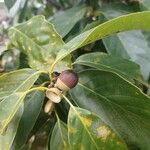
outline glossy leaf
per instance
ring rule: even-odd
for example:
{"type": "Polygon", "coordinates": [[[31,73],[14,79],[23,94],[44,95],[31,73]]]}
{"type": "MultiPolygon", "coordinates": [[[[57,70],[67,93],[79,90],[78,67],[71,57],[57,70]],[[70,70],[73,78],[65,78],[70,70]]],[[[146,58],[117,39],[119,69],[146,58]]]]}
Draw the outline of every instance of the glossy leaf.
{"type": "MultiPolygon", "coordinates": [[[[49,71],[50,66],[53,62],[55,58],[57,53],[64,43],[61,38],[58,34],[54,28],[52,24],[45,20],[44,16],[36,16],[34,17],[28,21],[17,26],[10,28],[9,32],[9,36],[13,45],[27,55],[29,60],[29,64],[31,67],[36,69],[39,70],[49,71]]],[[[58,64],[57,70],[62,69],[62,66],[65,67],[66,63],[67,62],[63,61],[58,64]]]]}
{"type": "Polygon", "coordinates": [[[36,72],[35,70],[29,69],[22,69],[8,73],[6,73],[0,76],[0,100],[1,100],[10,95],[13,93],[18,92],[23,92],[27,90],[32,87],[33,84],[37,78],[39,76],[40,72],[36,72]]]}
{"type": "Polygon", "coordinates": [[[21,148],[25,143],[34,125],[41,110],[43,102],[44,102],[44,93],[39,91],[33,91],[33,92],[28,94],[25,99],[24,102],[24,109],[23,114],[19,123],[18,130],[17,128],[17,133],[14,140],[12,148],[16,150],[22,149],[21,148]]]}
{"type": "Polygon", "coordinates": [[[120,57],[127,59],[130,59],[130,55],[129,57],[127,50],[126,52],[126,46],[125,48],[121,41],[119,37],[118,35],[117,37],[118,33],[117,35],[113,35],[109,37],[107,37],[103,39],[102,38],[105,47],[108,53],[115,56],[120,57]]]}
{"type": "MultiPolygon", "coordinates": [[[[140,65],[141,71],[143,75],[146,78],[144,79],[148,79],[149,75],[150,65],[150,48],[148,44],[148,41],[147,41],[145,36],[144,35],[141,31],[133,31],[131,32],[132,31],[124,33],[119,34],[120,41],[121,41],[132,61],[133,61],[140,65]]],[[[109,53],[113,54],[113,50],[112,52],[109,53]]]]}
{"type": "Polygon", "coordinates": [[[52,70],[54,66],[54,65],[60,61],[62,59],[68,55],[72,52],[79,48],[95,41],[118,32],[121,32],[129,30],[138,29],[146,30],[150,31],[150,25],[149,27],[150,21],[150,13],[149,11],[145,11],[145,12],[132,13],[132,14],[121,16],[117,18],[113,19],[102,24],[81,34],[77,36],[73,39],[64,45],[63,47],[58,54],[56,59],[51,68],[52,70]]]}
{"type": "MultiPolygon", "coordinates": [[[[117,34],[103,39],[103,42],[108,52],[109,53],[116,56],[121,57],[132,60],[133,61],[140,65],[143,76],[147,79],[149,75],[150,65],[150,48],[148,40],[146,38],[145,34],[143,34],[143,32],[135,30],[136,31],[131,31],[117,34]]],[[[127,8],[129,8],[128,6],[124,4],[118,5],[119,4],[115,4],[113,5],[107,6],[103,8],[104,13],[107,20],[123,15],[124,15],[130,12],[134,12],[134,9],[130,10],[127,8]]],[[[150,34],[148,33],[147,33],[148,35],[150,34]]]]}
{"type": "Polygon", "coordinates": [[[10,150],[11,146],[12,143],[15,137],[17,130],[19,122],[23,112],[23,107],[20,107],[19,109],[10,123],[4,134],[5,135],[0,135],[0,150],[10,150]]]}
{"type": "Polygon", "coordinates": [[[68,124],[69,135],[70,149],[73,150],[82,149],[86,150],[90,149],[91,150],[101,150],[99,149],[108,150],[108,149],[115,150],[126,150],[127,148],[126,146],[120,138],[112,131],[110,127],[105,124],[101,119],[90,112],[86,110],[79,108],[71,108],[69,113],[68,124]]]}
{"type": "Polygon", "coordinates": [[[37,79],[39,76],[41,72],[37,72],[31,69],[25,69],[17,71],[16,71],[5,74],[1,76],[0,77],[0,81],[2,81],[2,84],[0,84],[1,88],[0,94],[1,93],[2,93],[0,97],[0,133],[3,133],[6,128],[10,122],[21,105],[26,95],[28,90],[32,87],[34,83],[37,79]]]}
{"type": "Polygon", "coordinates": [[[136,79],[141,79],[141,75],[139,66],[136,64],[128,60],[121,58],[110,55],[104,53],[96,52],[97,53],[92,53],[83,55],[78,58],[77,59],[74,63],[74,64],[78,64],[87,66],[95,68],[99,70],[109,71],[117,73],[126,78],[131,80],[136,79]]]}
{"type": "Polygon", "coordinates": [[[128,144],[133,146],[135,145],[139,148],[144,150],[148,150],[150,146],[150,138],[149,140],[150,134],[150,98],[141,92],[141,90],[136,87],[132,84],[127,81],[116,74],[110,72],[106,72],[97,70],[88,70],[82,72],[79,74],[80,78],[78,86],[73,89],[71,93],[73,99],[79,106],[92,111],[101,116],[101,119],[107,123],[110,127],[116,131],[125,139],[128,144]]]}
{"type": "Polygon", "coordinates": [[[54,24],[55,27],[59,34],[63,37],[69,33],[69,32],[80,19],[84,16],[85,10],[85,6],[81,5],[82,6],[77,6],[67,10],[63,12],[60,12],[53,16],[52,20],[49,21],[53,24],[54,24]]]}
{"type": "Polygon", "coordinates": [[[50,144],[50,149],[53,150],[69,150],[68,139],[68,130],[66,124],[65,124],[60,120],[58,119],[57,123],[56,123],[52,133],[50,144]]]}

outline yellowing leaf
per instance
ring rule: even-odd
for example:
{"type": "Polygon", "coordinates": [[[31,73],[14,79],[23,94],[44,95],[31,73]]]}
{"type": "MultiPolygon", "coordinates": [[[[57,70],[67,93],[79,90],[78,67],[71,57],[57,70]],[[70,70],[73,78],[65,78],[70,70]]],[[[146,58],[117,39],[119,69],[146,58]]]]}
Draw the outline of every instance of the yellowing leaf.
{"type": "MultiPolygon", "coordinates": [[[[49,69],[51,65],[54,61],[56,57],[56,55],[60,49],[64,44],[63,40],[62,39],[58,33],[56,31],[54,27],[50,22],[46,21],[44,16],[35,16],[28,21],[26,22],[11,28],[10,28],[9,32],[9,36],[13,45],[27,55],[29,60],[29,65],[33,68],[35,69],[49,72],[49,69]]],[[[65,68],[67,68],[66,64],[69,63],[70,58],[68,56],[68,62],[67,62],[64,60],[58,64],[57,69],[57,71],[59,71],[65,68]]]]}
{"type": "Polygon", "coordinates": [[[68,123],[69,140],[70,148],[72,150],[78,150],[76,149],[85,150],[101,150],[99,149],[107,150],[111,149],[112,150],[126,150],[127,148],[124,142],[119,138],[115,132],[111,130],[111,128],[100,119],[100,118],[89,111],[80,108],[74,107],[72,108],[71,108],[69,112],[68,123]],[[76,132],[71,132],[74,131],[76,132]]]}
{"type": "MultiPolygon", "coordinates": [[[[103,121],[105,121],[109,126],[120,134],[124,138],[127,143],[131,145],[135,145],[140,148],[144,150],[149,150],[150,144],[150,98],[146,95],[139,89],[131,83],[116,74],[109,72],[92,69],[88,69],[79,73],[80,78],[79,83],[71,92],[71,95],[73,99],[78,106],[89,110],[95,113],[101,117],[103,121]]],[[[108,132],[102,132],[103,126],[97,129],[98,133],[104,134],[104,140],[105,138],[105,133],[107,136],[108,132]]]]}

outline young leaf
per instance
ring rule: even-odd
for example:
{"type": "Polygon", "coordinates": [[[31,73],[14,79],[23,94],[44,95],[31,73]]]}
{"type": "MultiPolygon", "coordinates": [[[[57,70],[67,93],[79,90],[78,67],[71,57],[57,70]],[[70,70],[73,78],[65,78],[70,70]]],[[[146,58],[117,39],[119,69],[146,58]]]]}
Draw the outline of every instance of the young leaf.
{"type": "Polygon", "coordinates": [[[58,54],[56,59],[51,68],[51,71],[56,63],[57,63],[72,52],[79,48],[95,41],[118,32],[121,32],[129,30],[138,29],[146,30],[150,31],[150,25],[149,27],[150,21],[150,11],[144,11],[146,12],[142,12],[134,13],[122,16],[119,17],[106,22],[94,28],[82,33],[74,38],[63,46],[63,47],[58,54]]]}
{"type": "Polygon", "coordinates": [[[13,146],[12,144],[13,149],[21,149],[21,148],[25,143],[28,137],[30,132],[34,125],[39,114],[41,110],[44,98],[44,93],[40,91],[34,91],[30,93],[26,96],[26,97],[24,101],[24,109],[23,114],[19,123],[19,124],[15,138],[13,142],[13,146]]]}
{"type": "Polygon", "coordinates": [[[50,144],[50,149],[53,150],[69,150],[68,137],[68,130],[66,124],[65,124],[60,120],[58,119],[57,123],[56,123],[52,133],[50,144]]]}
{"type": "Polygon", "coordinates": [[[98,70],[91,70],[93,69],[84,71],[79,74],[80,78],[79,84],[72,90],[71,94],[73,99],[79,106],[92,111],[101,116],[101,119],[105,121],[110,127],[116,131],[125,139],[127,143],[131,145],[135,145],[140,148],[144,150],[148,150],[150,146],[150,125],[149,127],[150,121],[150,98],[144,94],[136,87],[127,81],[116,74],[110,72],[106,72],[98,70]]]}
{"type": "Polygon", "coordinates": [[[60,12],[53,16],[52,20],[49,21],[53,24],[54,24],[55,27],[59,34],[63,37],[69,33],[69,32],[80,19],[84,16],[85,10],[85,6],[81,5],[82,6],[76,6],[63,12],[60,12]]]}
{"type": "Polygon", "coordinates": [[[28,91],[32,86],[39,76],[41,72],[37,72],[31,69],[24,69],[22,70],[16,71],[4,74],[5,75],[0,76],[0,81],[2,81],[2,84],[0,84],[0,89],[1,89],[0,93],[2,93],[0,96],[0,133],[3,133],[6,128],[10,122],[21,105],[27,93],[27,89],[28,91]]]}
{"type": "MultiPolygon", "coordinates": [[[[48,72],[51,64],[54,62],[56,55],[60,49],[64,44],[61,37],[58,34],[54,28],[52,24],[45,20],[44,16],[36,16],[26,22],[11,28],[10,28],[9,32],[9,36],[13,45],[27,55],[29,60],[29,65],[33,68],[37,69],[38,70],[43,70],[48,72]]],[[[58,64],[57,70],[61,70],[63,65],[63,69],[66,63],[66,61],[63,61],[58,64]]]]}
{"type": "Polygon", "coordinates": [[[3,134],[5,135],[0,135],[0,150],[10,150],[11,146],[12,143],[15,137],[17,130],[19,122],[23,112],[23,107],[20,107],[18,111],[17,112],[8,126],[8,127],[5,133],[3,134]]]}
{"type": "Polygon", "coordinates": [[[79,108],[73,107],[75,108],[71,108],[69,112],[68,123],[69,139],[70,145],[70,149],[73,150],[81,149],[88,150],[88,149],[93,150],[101,150],[99,149],[108,150],[108,149],[115,150],[127,150],[127,148],[123,141],[113,132],[109,126],[104,123],[101,119],[93,114],[87,110],[86,110],[79,108]]]}
{"type": "Polygon", "coordinates": [[[83,55],[78,58],[77,59],[74,63],[75,64],[79,64],[95,68],[99,70],[109,71],[120,74],[122,76],[126,78],[131,80],[136,79],[141,79],[142,76],[140,72],[140,67],[136,64],[135,63],[125,59],[117,57],[103,53],[97,52],[96,53],[92,53],[83,55]]]}

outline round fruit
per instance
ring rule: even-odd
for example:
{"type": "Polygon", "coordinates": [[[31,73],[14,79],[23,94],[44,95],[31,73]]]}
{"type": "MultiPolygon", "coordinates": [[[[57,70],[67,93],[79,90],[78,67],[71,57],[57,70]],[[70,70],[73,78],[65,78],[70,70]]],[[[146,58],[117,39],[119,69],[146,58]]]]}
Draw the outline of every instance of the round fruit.
{"type": "Polygon", "coordinates": [[[56,82],[56,88],[57,86],[60,90],[64,91],[67,91],[72,88],[73,88],[77,85],[78,81],[78,77],[77,73],[72,70],[66,70],[62,72],[59,76],[56,82]]]}

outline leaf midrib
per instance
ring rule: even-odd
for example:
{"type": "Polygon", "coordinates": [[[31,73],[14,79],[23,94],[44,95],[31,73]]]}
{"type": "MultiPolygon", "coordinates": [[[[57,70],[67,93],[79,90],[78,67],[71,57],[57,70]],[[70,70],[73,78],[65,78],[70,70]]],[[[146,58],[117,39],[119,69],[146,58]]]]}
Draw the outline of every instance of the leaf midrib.
{"type": "MultiPolygon", "coordinates": [[[[10,121],[8,120],[11,120],[14,116],[18,109],[16,109],[11,113],[12,114],[8,116],[8,118],[4,121],[3,119],[4,123],[4,124],[1,125],[4,126],[0,129],[0,133],[4,133],[3,132],[9,123],[10,121]]],[[[21,94],[20,99],[19,97],[18,101],[14,106],[15,109],[16,107],[20,102],[20,100],[28,93],[26,92],[20,92],[17,94],[21,94]]]]}
{"type": "Polygon", "coordinates": [[[61,131],[61,127],[59,118],[57,119],[58,121],[58,125],[60,132],[61,137],[63,142],[64,148],[65,146],[65,141],[63,135],[61,131]]]}
{"type": "MultiPolygon", "coordinates": [[[[3,101],[7,100],[5,99],[12,95],[16,93],[18,89],[22,87],[25,83],[26,82],[35,75],[41,72],[39,71],[38,71],[34,73],[30,76],[24,81],[23,82],[20,86],[9,95],[8,96],[4,96],[6,97],[0,101],[0,105],[3,101]]],[[[9,120],[12,118],[16,112],[15,110],[13,113],[14,114],[9,116],[13,116],[12,117],[8,117],[8,119],[7,118],[5,123],[5,124],[4,123],[2,130],[1,128],[2,131],[0,132],[4,132],[3,131],[7,125],[6,124],[10,123],[9,122],[8,120],[9,120]]],[[[19,98],[18,103],[17,102],[14,106],[14,109],[18,104],[20,101],[20,100],[24,95],[25,94],[26,96],[27,92],[28,91],[24,92],[20,92],[18,93],[23,93],[23,95],[19,98]]]]}
{"type": "MultiPolygon", "coordinates": [[[[150,12],[149,11],[145,11],[141,12],[138,12],[134,13],[121,16],[118,17],[105,22],[89,30],[84,32],[77,36],[77,37],[81,37],[82,35],[87,34],[85,38],[79,43],[74,47],[73,45],[71,48],[67,48],[67,51],[64,51],[59,57],[59,53],[58,55],[58,59],[57,57],[56,59],[52,65],[51,68],[52,71],[54,67],[57,62],[62,59],[75,50],[83,46],[84,46],[84,42],[88,39],[90,34],[96,32],[94,31],[98,29],[96,28],[100,28],[103,29],[106,25],[109,26],[109,22],[110,23],[114,22],[113,23],[117,21],[120,23],[124,19],[132,18],[134,16],[135,18],[141,16],[143,16],[143,14],[147,15],[147,13],[149,14],[150,12]]],[[[121,28],[116,29],[107,35],[107,36],[112,34],[118,32],[116,31],[121,31],[121,32],[129,30],[138,29],[143,29],[144,26],[146,31],[147,29],[148,31],[148,26],[146,23],[146,28],[142,23],[143,27],[139,25],[134,28],[130,26],[128,27],[126,27],[122,29],[123,28],[119,29],[121,28]]],[[[100,35],[102,36],[96,39],[97,40],[106,37],[106,34],[102,35],[100,35]]],[[[91,41],[87,41],[86,45],[87,44],[88,44],[96,40],[93,40],[91,41]]],[[[75,38],[71,40],[71,42],[75,39],[75,38]]],[[[66,45],[69,43],[70,44],[70,40],[66,45]]],[[[136,21],[137,23],[137,18],[136,21]]],[[[150,31],[150,28],[149,29],[150,31]]],[[[65,47],[64,48],[65,50],[65,47]]]]}
{"type": "Polygon", "coordinates": [[[22,82],[20,86],[18,86],[18,88],[13,91],[10,95],[4,97],[7,97],[0,102],[0,103],[4,100],[9,96],[13,94],[19,90],[19,88],[21,88],[25,83],[26,82],[35,75],[39,73],[43,73],[39,71],[38,71],[34,73],[30,76],[24,81],[22,82]]]}
{"type": "Polygon", "coordinates": [[[127,77],[129,75],[127,74],[126,73],[121,71],[116,68],[114,68],[107,66],[103,64],[94,63],[90,62],[82,61],[78,61],[73,64],[77,64],[75,63],[79,64],[77,63],[82,64],[88,66],[89,65],[91,67],[95,68],[99,70],[103,70],[105,69],[101,69],[93,65],[96,65],[94,64],[99,65],[103,67],[107,67],[105,68],[109,69],[112,69],[112,71],[110,70],[111,72],[118,73],[119,73],[127,77]]]}
{"type": "Polygon", "coordinates": [[[87,132],[90,138],[93,142],[97,150],[99,150],[99,148],[97,144],[95,142],[89,131],[85,125],[84,124],[84,123],[80,117],[79,113],[78,112],[75,107],[72,107],[72,108],[78,117],[83,126],[87,132]]]}
{"type": "MultiPolygon", "coordinates": [[[[83,85],[84,84],[79,83],[79,85],[83,87],[85,89],[95,94],[96,95],[97,95],[103,99],[109,102],[110,103],[111,103],[117,106],[121,109],[126,113],[128,112],[128,113],[132,114],[136,117],[139,118],[145,125],[145,123],[142,119],[141,117],[140,117],[136,114],[128,110],[126,110],[118,104],[111,101],[106,97],[97,93],[88,87],[83,85]]],[[[114,108],[114,110],[115,110],[115,109],[114,108]]],[[[118,115],[118,112],[117,113],[118,115]]]]}

